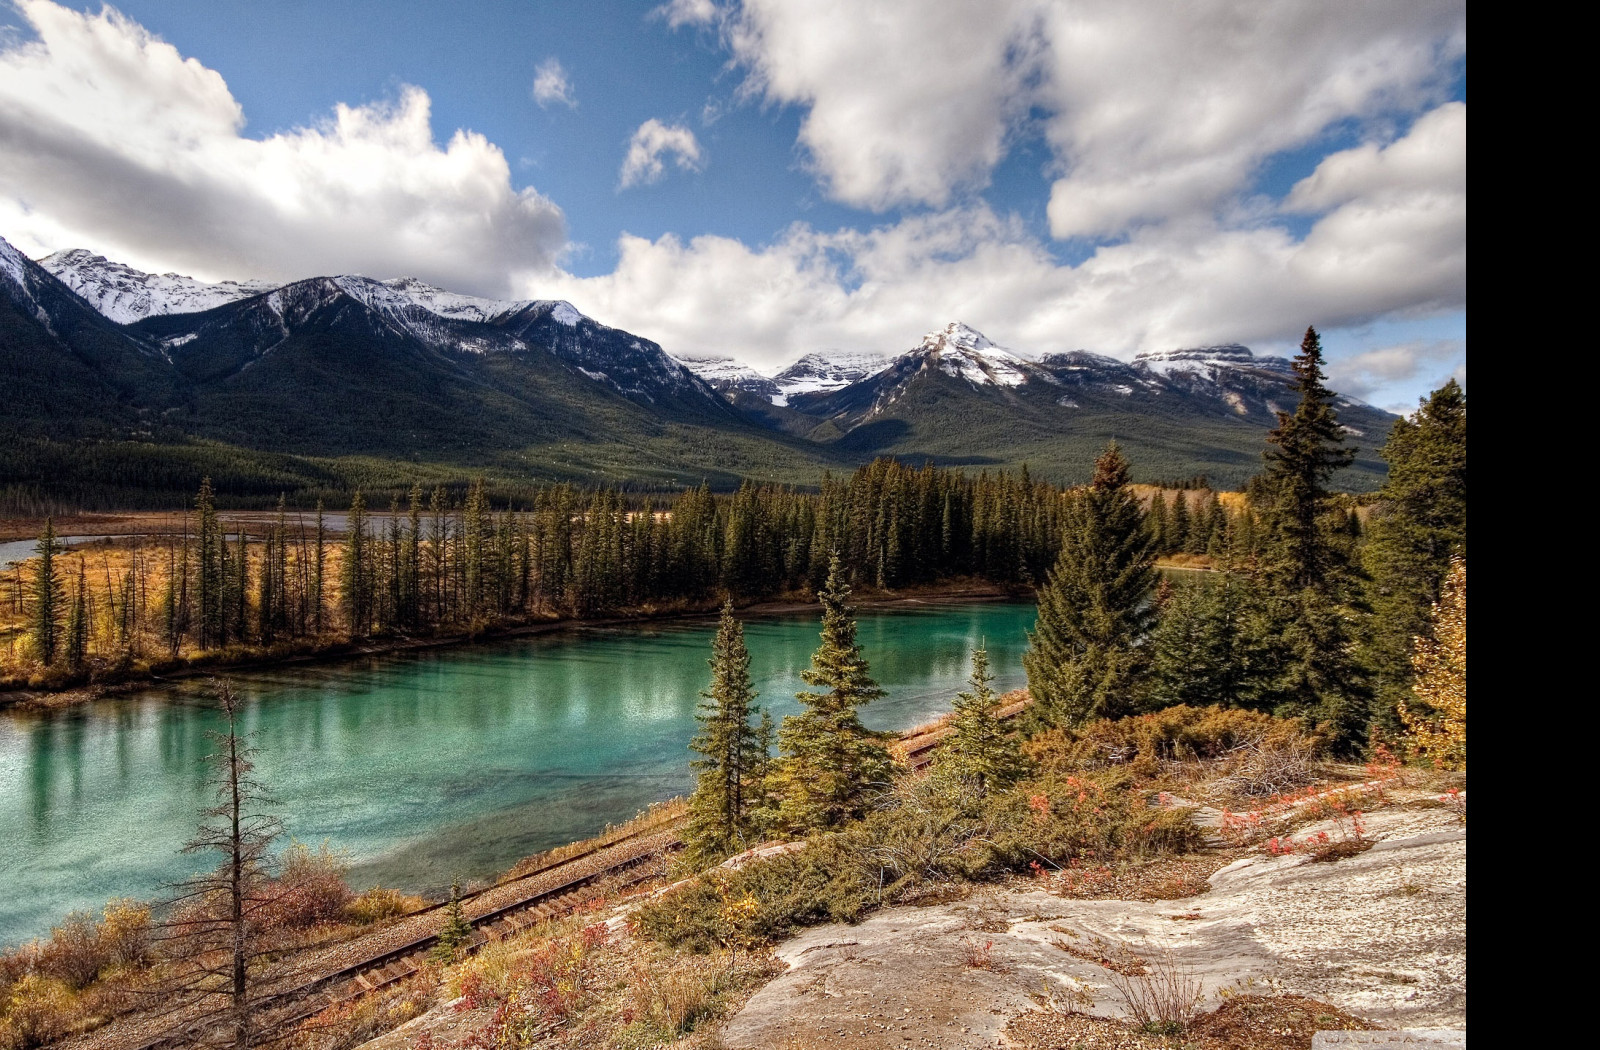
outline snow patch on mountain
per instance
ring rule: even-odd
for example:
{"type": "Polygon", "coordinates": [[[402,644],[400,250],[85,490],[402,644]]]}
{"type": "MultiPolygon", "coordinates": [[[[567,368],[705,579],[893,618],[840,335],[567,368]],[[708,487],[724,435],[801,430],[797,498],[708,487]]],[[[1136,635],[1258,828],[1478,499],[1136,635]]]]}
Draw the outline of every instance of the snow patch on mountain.
{"type": "Polygon", "coordinates": [[[928,334],[910,356],[924,356],[946,374],[964,379],[974,386],[990,385],[1015,388],[1026,382],[1036,372],[1030,362],[994,343],[981,333],[956,320],[946,325],[944,329],[928,334]]]}
{"type": "Polygon", "coordinates": [[[277,286],[266,282],[232,282],[208,283],[175,273],[157,275],[144,272],[81,249],[73,249],[54,253],[38,260],[39,265],[54,275],[108,319],[119,324],[130,324],[149,316],[200,312],[272,290],[277,286]]]}
{"type": "Polygon", "coordinates": [[[877,374],[890,364],[888,355],[866,352],[835,351],[809,352],[771,377],[785,401],[781,402],[774,399],[775,404],[787,403],[788,397],[800,394],[830,392],[877,374]]]}

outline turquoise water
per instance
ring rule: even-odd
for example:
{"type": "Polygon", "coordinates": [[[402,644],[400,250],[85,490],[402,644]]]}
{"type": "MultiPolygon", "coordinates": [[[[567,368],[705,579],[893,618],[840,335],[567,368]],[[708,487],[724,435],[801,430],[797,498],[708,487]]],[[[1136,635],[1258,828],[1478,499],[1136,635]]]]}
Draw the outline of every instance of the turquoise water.
{"type": "MultiPolygon", "coordinates": [[[[455,877],[486,878],[530,853],[585,836],[691,787],[688,747],[699,690],[706,686],[713,620],[582,630],[472,646],[232,677],[247,704],[244,723],[258,749],[257,770],[293,838],[348,851],[354,883],[434,892],[455,877]]],[[[210,800],[201,763],[218,718],[205,707],[204,683],[196,681],[55,713],[0,716],[0,945],[37,935],[72,908],[97,908],[113,896],[154,899],[201,863],[179,852],[210,800]]],[[[864,708],[863,720],[875,728],[901,730],[944,711],[967,677],[969,650],[986,639],[998,690],[1023,685],[1021,655],[1034,613],[1032,604],[972,604],[861,612],[860,640],[888,696],[864,708]]],[[[793,696],[817,640],[817,623],[810,615],[763,617],[746,624],[754,679],[775,720],[798,709],[793,696]]]]}

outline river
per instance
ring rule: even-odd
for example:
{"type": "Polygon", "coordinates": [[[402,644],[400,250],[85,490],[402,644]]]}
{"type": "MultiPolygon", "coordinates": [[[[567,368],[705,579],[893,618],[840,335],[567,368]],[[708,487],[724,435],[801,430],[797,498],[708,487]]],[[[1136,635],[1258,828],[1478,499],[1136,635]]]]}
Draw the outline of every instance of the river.
{"type": "MultiPolygon", "coordinates": [[[[347,851],[355,883],[435,892],[455,878],[489,877],[530,853],[587,836],[692,787],[688,748],[699,690],[706,688],[713,619],[586,629],[474,645],[232,676],[255,748],[257,771],[293,839],[347,851]]],[[[41,934],[70,909],[97,909],[111,897],[159,898],[167,885],[194,871],[201,860],[179,853],[210,797],[202,761],[219,720],[206,703],[204,682],[193,680],[56,712],[0,714],[0,946],[41,934]]],[[[1023,685],[1021,656],[1034,613],[1032,604],[993,603],[861,610],[859,634],[875,675],[889,695],[862,710],[866,724],[886,731],[908,728],[944,711],[967,679],[969,649],[985,640],[999,691],[1023,685]]],[[[746,625],[753,679],[775,721],[799,709],[793,695],[818,641],[815,614],[757,616],[746,625]]]]}

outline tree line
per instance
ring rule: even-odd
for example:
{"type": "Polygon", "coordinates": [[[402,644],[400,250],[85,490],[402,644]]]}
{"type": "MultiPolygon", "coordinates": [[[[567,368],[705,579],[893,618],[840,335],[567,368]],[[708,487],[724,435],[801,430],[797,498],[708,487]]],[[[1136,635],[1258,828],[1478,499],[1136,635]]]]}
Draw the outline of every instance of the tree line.
{"type": "Polygon", "coordinates": [[[1002,585],[1030,585],[1043,577],[1058,553],[1064,491],[1022,473],[967,475],[883,458],[844,478],[826,477],[816,493],[749,482],[723,496],[703,484],[659,501],[610,488],[543,487],[524,506],[494,506],[480,480],[456,500],[443,486],[425,493],[419,486],[378,516],[358,491],[337,529],[320,502],[311,515],[291,514],[280,498],[277,514],[254,539],[219,516],[210,480],[203,482],[181,532],[138,547],[114,573],[106,557],[103,581],[88,578],[85,558],[61,552],[49,521],[38,545],[27,596],[31,660],[72,673],[202,652],[344,638],[471,632],[542,617],[587,617],[622,610],[697,606],[725,594],[740,603],[821,587],[834,552],[851,582],[877,588],[898,588],[971,576],[1002,585]]]}

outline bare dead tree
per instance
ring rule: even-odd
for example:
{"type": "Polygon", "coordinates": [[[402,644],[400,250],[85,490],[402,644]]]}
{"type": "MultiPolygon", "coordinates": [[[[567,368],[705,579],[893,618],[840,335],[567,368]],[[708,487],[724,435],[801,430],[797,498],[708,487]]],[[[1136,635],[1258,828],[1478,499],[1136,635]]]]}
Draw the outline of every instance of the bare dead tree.
{"type": "Polygon", "coordinates": [[[189,1025],[205,1040],[244,1050],[271,1034],[256,1024],[259,1002],[251,983],[251,964],[268,952],[263,911],[275,899],[268,870],[270,847],[283,831],[280,820],[265,811],[274,803],[253,775],[253,750],[239,728],[241,705],[229,682],[218,679],[212,684],[219,709],[226,720],[226,730],[209,733],[216,749],[208,757],[217,803],[206,810],[197,835],[185,846],[184,852],[219,855],[218,866],[185,882],[166,922],[165,956],[183,961],[169,994],[198,1005],[221,997],[226,1006],[200,1011],[189,1025]]]}

